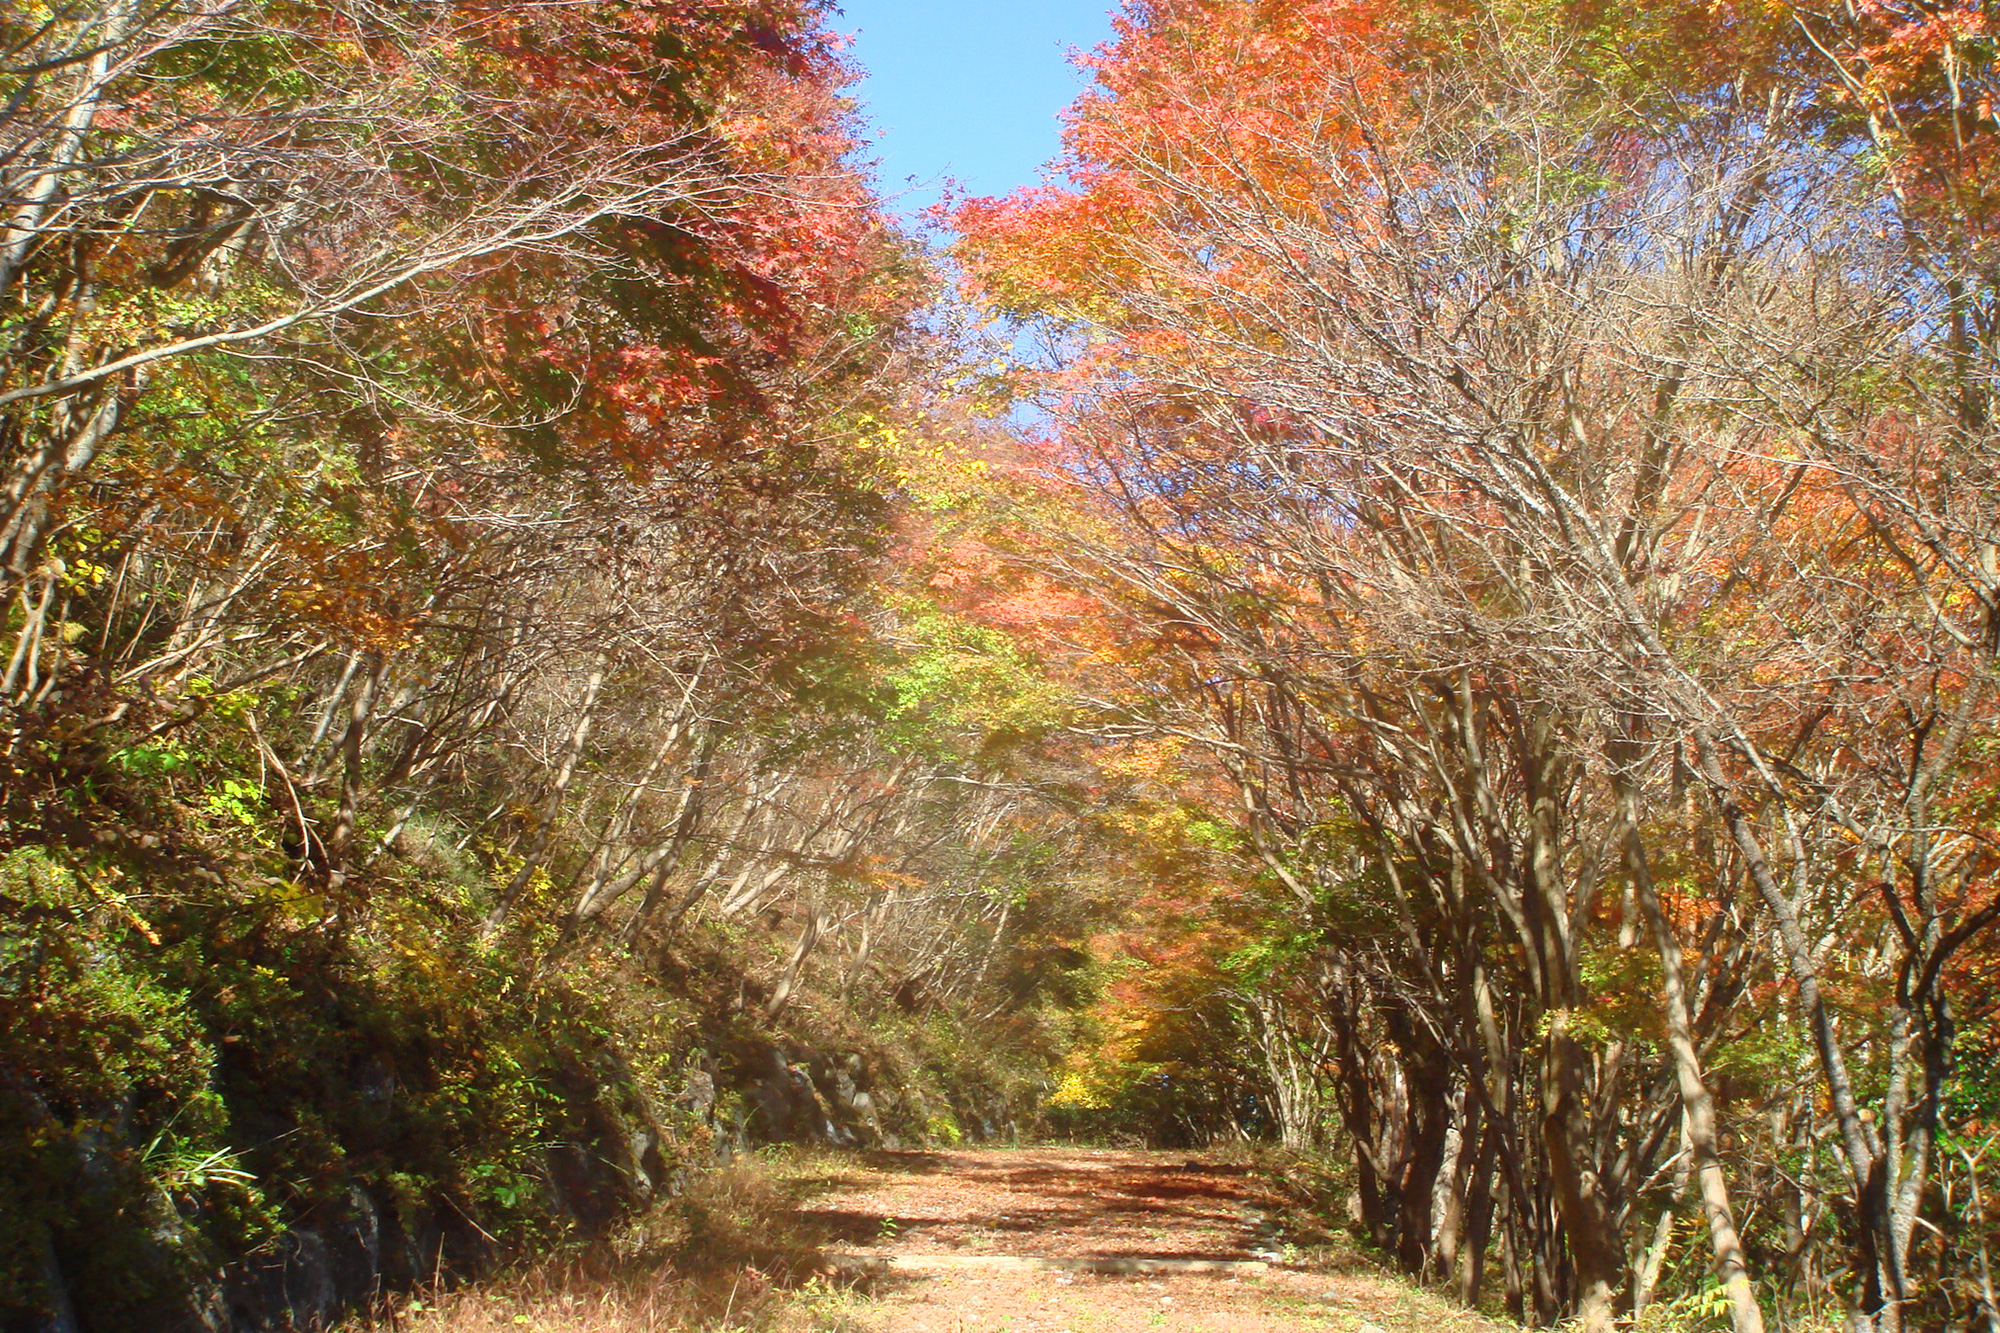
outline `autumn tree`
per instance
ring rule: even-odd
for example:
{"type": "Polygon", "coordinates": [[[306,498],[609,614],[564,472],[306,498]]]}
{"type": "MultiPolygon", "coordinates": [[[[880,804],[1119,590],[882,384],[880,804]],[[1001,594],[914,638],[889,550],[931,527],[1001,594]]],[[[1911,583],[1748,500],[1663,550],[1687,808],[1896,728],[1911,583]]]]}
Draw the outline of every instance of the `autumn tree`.
{"type": "Polygon", "coordinates": [[[0,1319],[84,1307],[94,1326],[132,1326],[141,1288],[184,1298],[309,1214],[331,1179],[444,1208],[495,1235],[521,1235],[557,1188],[539,1152],[567,1135],[559,1069],[632,1093],[668,1120],[688,1042],[678,993],[621,1012],[622,996],[677,973],[724,994],[699,1020],[742,1044],[876,1023],[916,1137],[1009,1114],[1042,1054],[1074,920],[1055,851],[1082,836],[1065,775],[1022,758],[1056,708],[1031,659],[901,587],[891,563],[910,501],[903,438],[939,396],[951,354],[917,316],[932,278],[862,179],[841,48],[816,4],[57,3],[0,15],[0,445],[7,572],[0,673],[0,988],[43,999],[0,1018],[0,1319]],[[299,1071],[350,1059],[398,1083],[388,1148],[379,1115],[299,1071]],[[981,1086],[953,1105],[926,1059],[981,1086]],[[986,1042],[941,1050],[944,1037],[977,1019],[986,1042]]]}
{"type": "Polygon", "coordinates": [[[1372,1155],[1378,1109],[1410,1087],[1466,1088],[1454,1134],[1477,1182],[1492,1117],[1512,1299],[1602,1326],[1620,1289],[1642,1304],[1650,1283],[1625,1257],[1660,1152],[1681,1136],[1737,1327],[1762,1326],[1746,1242],[1723,1164],[1713,1064],[1746,1029],[1745,991],[1777,975],[1833,1110],[1858,1318],[1895,1328],[1909,1303],[1953,1049],[1947,960],[1992,920],[1980,833],[1942,813],[1983,783],[1972,744],[1993,712],[1973,523],[1941,524],[1914,473],[1949,468],[1965,429],[1926,385],[1952,370],[1948,285],[1914,279],[1886,197],[1854,165],[1878,145],[1836,113],[1815,46],[1787,16],[1583,10],[1552,24],[1512,13],[1299,5],[1150,5],[1133,9],[1069,127],[1069,184],[961,208],[974,283],[999,309],[1058,325],[1071,355],[1050,377],[1064,470],[1091,479],[1108,510],[1048,560],[1166,642],[1174,674],[1113,702],[1132,722],[1199,738],[1239,787],[1247,846],[1317,916],[1365,884],[1395,948],[1332,937],[1370,979],[1340,1018],[1352,1034],[1424,1014],[1387,1085],[1358,1088],[1343,1108],[1365,1174],[1385,1182],[1381,1239],[1416,1269],[1461,1246],[1430,1244],[1431,1193],[1447,1198],[1443,1123],[1397,1125],[1394,1168],[1372,1155]],[[1893,997],[1870,1023],[1838,996],[1876,987],[1893,997]],[[1632,984],[1656,987],[1650,1019],[1619,1013],[1632,984]],[[1645,943],[1657,959],[1651,983],[1621,960],[1645,943]]]}

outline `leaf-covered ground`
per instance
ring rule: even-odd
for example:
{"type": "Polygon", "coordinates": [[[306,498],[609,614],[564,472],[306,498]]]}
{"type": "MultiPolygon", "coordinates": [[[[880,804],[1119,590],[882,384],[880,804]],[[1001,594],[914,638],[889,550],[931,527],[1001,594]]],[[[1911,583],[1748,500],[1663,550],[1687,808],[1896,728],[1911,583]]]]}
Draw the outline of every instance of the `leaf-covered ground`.
{"type": "Polygon", "coordinates": [[[832,1291],[801,1303],[794,1327],[855,1333],[1109,1333],[1145,1329],[1238,1331],[1329,1330],[1338,1333],[1438,1333],[1499,1328],[1361,1263],[1290,1265],[1274,1227],[1285,1200],[1248,1168],[1180,1153],[1052,1149],[880,1154],[862,1169],[840,1174],[802,1212],[826,1231],[847,1266],[880,1270],[866,1297],[832,1291]]]}

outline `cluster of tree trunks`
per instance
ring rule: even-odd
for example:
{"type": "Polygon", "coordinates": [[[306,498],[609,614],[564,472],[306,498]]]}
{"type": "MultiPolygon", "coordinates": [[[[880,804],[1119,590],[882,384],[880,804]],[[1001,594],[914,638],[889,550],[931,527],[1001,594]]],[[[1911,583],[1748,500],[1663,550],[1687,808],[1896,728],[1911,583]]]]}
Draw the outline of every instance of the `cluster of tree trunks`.
{"type": "Polygon", "coordinates": [[[1991,1235],[1946,1159],[1958,1015],[1999,911],[1987,817],[2000,645],[2000,445],[1988,417],[1995,290],[1975,253],[1984,200],[1962,177],[1993,145],[1984,124],[1936,153],[1939,105],[1969,109],[1995,77],[1980,41],[1875,11],[1679,17],[1658,29],[1585,5],[1555,34],[1501,7],[1157,5],[1121,31],[1071,129],[1072,185],[964,207],[967,264],[994,305],[1058,330],[1045,380],[1068,506],[1022,543],[1023,559],[1099,602],[1139,650],[1092,661],[1105,736],[1149,735],[1203,756],[1248,850],[1320,942],[1292,979],[1301,1046],[1323,1018],[1338,1032],[1336,1109],[1354,1148],[1363,1227],[1411,1271],[1453,1276],[1469,1300],[1497,1267],[1514,1312],[1598,1328],[1653,1299],[1699,1225],[1707,1278],[1743,1330],[1779,1295],[1828,1301],[1839,1270],[1857,1328],[1997,1315],[1969,1273],[1991,1235]],[[1888,191],[1859,164],[1894,156],[1888,191]],[[1877,114],[1827,119],[1842,97],[1877,114]]]}

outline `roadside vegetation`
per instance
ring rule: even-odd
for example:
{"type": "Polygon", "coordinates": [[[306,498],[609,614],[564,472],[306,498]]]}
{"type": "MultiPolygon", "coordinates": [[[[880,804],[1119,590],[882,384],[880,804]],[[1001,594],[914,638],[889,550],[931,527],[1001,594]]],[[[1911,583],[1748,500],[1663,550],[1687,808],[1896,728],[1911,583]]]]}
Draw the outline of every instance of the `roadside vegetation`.
{"type": "Polygon", "coordinates": [[[960,623],[891,551],[921,537],[901,516],[937,467],[898,440],[940,398],[928,260],[885,221],[859,176],[845,66],[817,8],[789,3],[421,4],[56,0],[0,12],[0,813],[0,1323],[62,1331],[319,1323],[362,1299],[603,1230],[733,1154],[770,1139],[911,1143],[1009,1132],[1059,1051],[1095,889],[1064,765],[1027,748],[1060,718],[988,632],[960,623]]]}

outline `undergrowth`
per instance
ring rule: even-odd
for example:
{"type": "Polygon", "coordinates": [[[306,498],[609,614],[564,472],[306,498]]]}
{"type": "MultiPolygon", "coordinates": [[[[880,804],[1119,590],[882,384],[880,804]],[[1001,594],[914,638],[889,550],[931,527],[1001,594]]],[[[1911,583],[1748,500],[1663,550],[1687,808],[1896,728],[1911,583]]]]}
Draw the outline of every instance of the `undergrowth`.
{"type": "Polygon", "coordinates": [[[663,1333],[766,1333],[810,1329],[818,1333],[843,1328],[859,1294],[832,1275],[819,1232],[796,1208],[826,1174],[829,1160],[808,1152],[750,1155],[694,1178],[684,1193],[641,1214],[603,1243],[570,1251],[558,1259],[512,1269],[486,1281],[450,1290],[433,1290],[385,1303],[345,1324],[340,1333],[663,1333]]]}
{"type": "MultiPolygon", "coordinates": [[[[879,1131],[912,1146],[987,1132],[1030,1085],[1040,1056],[1001,1040],[971,1041],[951,1014],[877,1022],[810,978],[780,1024],[743,996],[765,943],[694,922],[620,946],[563,939],[552,911],[524,911],[500,933],[484,928],[507,862],[465,854],[428,824],[419,835],[362,830],[382,850],[337,898],[315,889],[282,841],[283,825],[220,818],[156,775],[132,773],[98,753],[50,746],[23,757],[0,805],[0,1328],[51,1317],[67,1302],[98,1333],[198,1328],[237,1303],[253,1323],[298,1288],[338,1284],[321,1315],[372,1290],[407,1290],[443,1272],[471,1273],[623,1223],[657,1191],[675,1191],[742,1144],[784,1137],[744,1091],[779,1061],[846,1061],[874,1092],[879,1131]],[[683,1096],[693,1070],[713,1075],[714,1106],[699,1114],[683,1096]],[[317,1247],[326,1281],[295,1279],[301,1245],[317,1247]]],[[[713,1231],[709,1242],[730,1254],[752,1244],[713,1231]]],[[[224,753],[200,761],[227,775],[242,757],[224,753]]],[[[766,1271],[768,1258],[743,1252],[745,1273],[766,1271]]],[[[719,1208],[713,1226],[757,1211],[719,1208]]],[[[187,787],[199,755],[173,774],[187,787]]],[[[554,892],[544,876],[527,897],[554,892]]]]}

